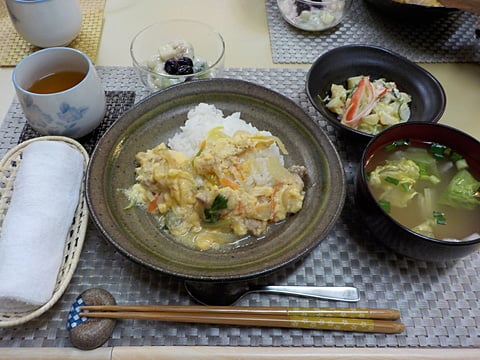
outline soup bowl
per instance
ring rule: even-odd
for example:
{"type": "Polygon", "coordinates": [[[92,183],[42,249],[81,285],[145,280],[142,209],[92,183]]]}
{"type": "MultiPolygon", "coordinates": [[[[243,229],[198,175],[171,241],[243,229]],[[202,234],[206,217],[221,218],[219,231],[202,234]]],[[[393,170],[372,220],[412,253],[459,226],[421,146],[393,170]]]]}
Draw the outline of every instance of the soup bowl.
{"type": "MultiPolygon", "coordinates": [[[[373,159],[381,153],[385,151],[385,147],[390,148],[392,144],[400,144],[405,141],[411,143],[430,143],[441,144],[463,156],[468,164],[468,170],[478,181],[480,177],[480,142],[476,139],[461,131],[449,126],[440,124],[406,123],[393,126],[375,137],[369,142],[363,152],[359,169],[356,177],[355,192],[355,198],[364,222],[376,238],[383,244],[400,254],[419,260],[439,262],[458,259],[480,249],[480,227],[478,221],[472,225],[474,230],[468,240],[438,239],[420,234],[410,229],[391,216],[387,207],[375,198],[369,184],[369,178],[371,174],[373,159]]],[[[476,206],[475,211],[480,211],[480,204],[476,206]]]]}

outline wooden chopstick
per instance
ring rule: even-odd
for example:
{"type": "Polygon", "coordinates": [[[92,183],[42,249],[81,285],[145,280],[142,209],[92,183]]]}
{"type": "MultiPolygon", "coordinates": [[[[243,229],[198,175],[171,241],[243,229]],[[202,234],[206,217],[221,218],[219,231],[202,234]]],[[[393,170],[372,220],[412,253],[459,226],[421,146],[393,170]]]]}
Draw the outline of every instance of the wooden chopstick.
{"type": "Polygon", "coordinates": [[[303,316],[316,317],[332,317],[347,318],[370,319],[396,320],[400,318],[400,313],[398,310],[381,308],[329,308],[301,307],[303,308],[291,307],[233,306],[183,306],[161,305],[93,305],[91,306],[81,306],[79,310],[101,312],[105,311],[116,312],[175,312],[190,313],[194,312],[211,313],[237,314],[246,313],[250,314],[277,315],[303,316]]]}
{"type": "MultiPolygon", "coordinates": [[[[80,316],[91,318],[129,319],[192,323],[219,324],[231,325],[294,328],[331,330],[363,332],[390,333],[398,333],[403,332],[405,328],[402,323],[393,321],[364,318],[340,317],[342,313],[337,312],[336,316],[326,311],[330,316],[312,315],[299,310],[293,313],[283,312],[276,308],[259,308],[255,308],[258,312],[249,312],[250,307],[244,307],[241,311],[235,312],[239,307],[186,306],[82,306],[81,310],[89,310],[85,312],[81,312],[80,316]]],[[[355,308],[346,314],[351,316],[355,308]]]]}

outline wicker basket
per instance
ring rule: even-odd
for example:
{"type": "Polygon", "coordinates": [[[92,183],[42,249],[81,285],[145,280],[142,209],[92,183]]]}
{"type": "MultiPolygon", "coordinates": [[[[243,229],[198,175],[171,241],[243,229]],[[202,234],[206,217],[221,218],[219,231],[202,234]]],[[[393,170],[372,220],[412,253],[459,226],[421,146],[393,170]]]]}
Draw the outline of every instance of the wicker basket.
{"type": "MultiPolygon", "coordinates": [[[[73,221],[67,236],[64,251],[64,255],[54,291],[49,301],[40,307],[34,310],[26,312],[4,313],[0,312],[0,328],[5,327],[18,325],[29,321],[43,314],[53,306],[63,294],[69,283],[77,266],[83,245],[88,221],[88,211],[85,196],[84,182],[82,181],[81,193],[79,203],[76,209],[73,221]]],[[[79,143],[69,138],[60,136],[45,136],[32,139],[24,142],[18,145],[9,151],[0,162],[0,229],[9,206],[17,171],[22,160],[22,153],[25,147],[33,142],[40,141],[61,141],[80,151],[84,157],[84,166],[85,172],[87,167],[89,159],[89,155],[79,143]]]]}

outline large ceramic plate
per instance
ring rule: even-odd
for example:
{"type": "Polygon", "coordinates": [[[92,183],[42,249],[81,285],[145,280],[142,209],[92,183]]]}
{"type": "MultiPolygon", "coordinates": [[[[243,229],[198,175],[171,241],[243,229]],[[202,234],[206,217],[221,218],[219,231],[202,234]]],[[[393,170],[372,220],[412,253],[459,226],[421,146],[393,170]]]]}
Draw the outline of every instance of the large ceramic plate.
{"type": "Polygon", "coordinates": [[[158,271],[187,279],[204,280],[235,280],[249,278],[275,270],[300,258],[316,247],[326,236],[341,212],[345,197],[345,179],[342,165],[336,150],[326,135],[301,108],[289,99],[273,91],[245,81],[226,79],[212,79],[195,81],[173,86],[152,95],[124,114],[103,136],[92,155],[87,175],[87,202],[94,222],[107,239],[122,253],[130,259],[158,271]],[[260,129],[270,131],[281,138],[290,153],[286,159],[286,166],[294,164],[303,165],[307,167],[306,194],[303,209],[280,224],[271,227],[264,238],[244,247],[222,251],[197,251],[181,245],[159,227],[156,219],[138,207],[124,211],[128,201],[121,192],[135,182],[135,154],[155,146],[173,136],[185,122],[188,111],[201,102],[213,104],[226,115],[241,111],[241,117],[260,129]]]}

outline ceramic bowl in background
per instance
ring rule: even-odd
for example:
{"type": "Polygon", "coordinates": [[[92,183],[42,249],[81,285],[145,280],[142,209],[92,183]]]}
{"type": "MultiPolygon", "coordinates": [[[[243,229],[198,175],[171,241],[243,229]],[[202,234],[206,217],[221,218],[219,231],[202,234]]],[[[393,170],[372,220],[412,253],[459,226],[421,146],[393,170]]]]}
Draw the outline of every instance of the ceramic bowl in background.
{"type": "Polygon", "coordinates": [[[28,123],[32,128],[42,135],[57,135],[75,138],[81,137],[92,131],[100,124],[104,117],[106,109],[106,99],[103,85],[90,59],[81,51],[66,47],[53,47],[40,50],[29,55],[19,62],[13,72],[12,79],[20,103],[28,123]],[[44,84],[39,88],[40,80],[44,84]]]}
{"type": "Polygon", "coordinates": [[[422,21],[422,22],[434,20],[444,17],[459,11],[458,9],[445,7],[436,0],[424,1],[418,0],[416,4],[414,1],[390,0],[364,0],[368,3],[380,13],[396,19],[400,21],[405,21],[409,22],[416,21],[422,21]]]}
{"type": "Polygon", "coordinates": [[[281,14],[285,21],[291,25],[299,29],[309,31],[320,31],[329,29],[334,27],[340,23],[348,13],[352,4],[352,0],[325,0],[321,1],[311,0],[277,0],[277,4],[281,14]]]}
{"type": "Polygon", "coordinates": [[[306,113],[290,99],[274,91],[246,81],[230,79],[205,79],[175,85],[154,93],[123,114],[109,129],[100,140],[91,158],[87,176],[87,201],[92,219],[105,237],[126,257],[151,269],[190,280],[223,282],[250,279],[273,271],[299,260],[312,251],[329,233],[343,208],[346,190],[344,170],[337,151],[326,135],[306,113]],[[285,158],[285,167],[296,164],[305,166],[307,170],[305,178],[305,197],[302,210],[279,224],[271,225],[264,237],[240,247],[203,251],[194,249],[175,241],[167,231],[161,229],[157,218],[138,206],[124,210],[129,201],[120,191],[135,184],[135,155],[166,141],[178,132],[187,119],[187,113],[201,102],[213,105],[226,116],[239,111],[242,119],[261,130],[267,130],[281,139],[287,149],[293,149],[285,158]]]}
{"type": "Polygon", "coordinates": [[[148,26],[135,35],[130,46],[130,52],[133,64],[142,82],[148,89],[155,90],[165,88],[171,85],[196,79],[220,77],[223,73],[224,67],[225,45],[222,36],[207,24],[191,20],[169,20],[156,23],[148,26]],[[191,59],[191,64],[185,62],[185,57],[191,59]]]}
{"type": "MultiPolygon", "coordinates": [[[[416,122],[396,125],[384,131],[369,142],[363,153],[356,179],[356,191],[355,196],[357,205],[366,225],[374,236],[382,243],[396,252],[412,258],[427,261],[446,261],[458,259],[480,249],[480,227],[477,222],[477,236],[473,236],[470,240],[440,240],[425,236],[411,230],[391,217],[388,211],[374,197],[370,189],[368,180],[370,168],[369,163],[374,155],[397,141],[421,142],[442,144],[465,157],[469,166],[469,170],[476,179],[480,179],[480,142],[474,138],[461,131],[446,125],[416,122]]],[[[480,211],[480,205],[478,205],[475,211],[480,211]]],[[[446,221],[452,221],[447,216],[446,221]]]]}
{"type": "Polygon", "coordinates": [[[387,81],[395,82],[399,90],[411,96],[409,121],[419,121],[429,123],[438,122],[444,112],[446,105],[446,97],[443,87],[435,77],[423,68],[400,55],[387,49],[370,45],[346,45],[329,51],[319,56],[313,63],[307,74],[306,81],[306,92],[311,103],[328,122],[334,126],[356,136],[362,137],[366,140],[373,137],[373,135],[342,124],[339,119],[338,115],[327,109],[325,99],[331,92],[331,84],[340,84],[345,86],[348,78],[361,75],[370,76],[371,80],[383,78],[387,81]]]}

